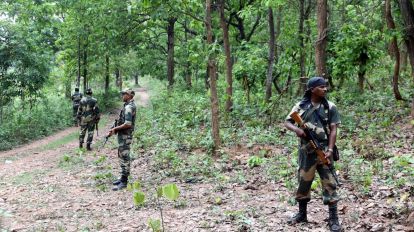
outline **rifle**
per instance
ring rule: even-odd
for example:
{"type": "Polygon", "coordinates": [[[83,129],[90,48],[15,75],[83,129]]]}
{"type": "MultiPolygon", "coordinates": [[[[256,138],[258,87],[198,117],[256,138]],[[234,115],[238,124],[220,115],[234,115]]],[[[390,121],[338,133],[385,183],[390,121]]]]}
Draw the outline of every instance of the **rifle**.
{"type": "Polygon", "coordinates": [[[313,149],[317,155],[324,165],[327,165],[335,180],[340,187],[340,183],[334,169],[334,167],[330,160],[325,157],[325,153],[323,150],[323,148],[318,141],[315,134],[312,130],[308,128],[302,119],[298,112],[293,112],[290,116],[299,126],[302,130],[303,129],[310,144],[313,149]]]}
{"type": "MultiPolygon", "coordinates": [[[[109,138],[110,137],[112,137],[110,135],[106,135],[104,138],[104,142],[102,147],[104,147],[107,142],[109,138]]],[[[117,126],[118,120],[115,120],[113,124],[111,125],[110,129],[111,129],[117,126]]]]}

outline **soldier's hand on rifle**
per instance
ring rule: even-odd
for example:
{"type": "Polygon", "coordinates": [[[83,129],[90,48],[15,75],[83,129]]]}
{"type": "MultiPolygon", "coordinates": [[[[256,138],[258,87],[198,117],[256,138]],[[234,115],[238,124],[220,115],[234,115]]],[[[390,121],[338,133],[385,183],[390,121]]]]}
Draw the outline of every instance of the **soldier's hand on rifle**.
{"type": "Polygon", "coordinates": [[[328,149],[325,153],[324,151],[325,155],[325,157],[328,159],[331,155],[332,157],[333,151],[332,149],[328,149]]]}
{"type": "Polygon", "coordinates": [[[113,135],[114,133],[115,135],[115,131],[113,127],[112,129],[110,129],[107,135],[107,137],[109,137],[113,135]]]}

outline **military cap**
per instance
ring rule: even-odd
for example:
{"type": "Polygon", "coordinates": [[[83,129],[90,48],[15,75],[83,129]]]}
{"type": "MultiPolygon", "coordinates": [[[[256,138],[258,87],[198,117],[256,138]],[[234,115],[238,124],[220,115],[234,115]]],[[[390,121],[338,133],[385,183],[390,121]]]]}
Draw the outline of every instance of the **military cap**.
{"type": "Polygon", "coordinates": [[[92,94],[92,90],[93,89],[89,88],[87,89],[86,89],[85,93],[88,94],[92,94]]]}
{"type": "Polygon", "coordinates": [[[122,94],[127,94],[133,97],[135,96],[135,92],[131,89],[124,89],[126,90],[122,90],[121,93],[122,94]]]}
{"type": "Polygon", "coordinates": [[[319,86],[325,85],[327,84],[326,80],[322,77],[313,77],[309,79],[307,83],[307,88],[308,90],[319,86]]]}

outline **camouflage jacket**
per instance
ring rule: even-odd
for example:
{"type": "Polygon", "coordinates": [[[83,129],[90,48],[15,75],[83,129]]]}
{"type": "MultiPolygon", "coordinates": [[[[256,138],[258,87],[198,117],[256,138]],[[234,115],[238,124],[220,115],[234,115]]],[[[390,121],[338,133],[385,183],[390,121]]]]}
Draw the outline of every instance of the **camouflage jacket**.
{"type": "Polygon", "coordinates": [[[79,105],[81,100],[83,96],[82,93],[76,92],[71,96],[71,98],[74,106],[75,105],[79,105]]]}
{"type": "Polygon", "coordinates": [[[77,115],[80,117],[82,122],[86,123],[94,121],[99,120],[99,113],[100,113],[98,105],[96,99],[89,95],[86,95],[81,99],[80,104],[77,115]]]}
{"type": "Polygon", "coordinates": [[[131,126],[132,127],[125,130],[121,132],[124,134],[128,134],[133,132],[134,131],[136,115],[136,106],[133,100],[128,101],[130,102],[124,103],[124,106],[119,115],[118,121],[118,125],[126,124],[131,125],[131,126]]]}
{"type": "MultiPolygon", "coordinates": [[[[286,119],[287,120],[294,124],[295,122],[291,119],[290,114],[297,111],[304,121],[308,128],[309,128],[315,132],[317,138],[322,144],[327,145],[328,141],[327,133],[326,135],[325,130],[326,129],[328,134],[330,134],[329,124],[333,123],[335,124],[339,124],[341,123],[339,114],[337,108],[335,104],[327,100],[329,107],[329,109],[322,104],[314,106],[311,104],[306,105],[304,108],[300,107],[300,101],[294,106],[289,114],[286,119]],[[321,119],[324,121],[325,129],[321,119]],[[321,118],[318,117],[317,112],[321,118]]],[[[302,144],[307,143],[307,141],[302,139],[301,142],[302,144]]]]}

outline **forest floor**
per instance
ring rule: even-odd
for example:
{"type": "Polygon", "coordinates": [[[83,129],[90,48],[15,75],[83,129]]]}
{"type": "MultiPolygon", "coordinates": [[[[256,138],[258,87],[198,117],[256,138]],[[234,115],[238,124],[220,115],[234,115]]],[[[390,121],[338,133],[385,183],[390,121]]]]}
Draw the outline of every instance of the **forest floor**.
{"type": "MultiPolygon", "coordinates": [[[[106,115],[102,123],[100,135],[94,139],[93,151],[86,152],[77,148],[78,144],[77,136],[79,128],[73,127],[33,143],[8,151],[0,153],[0,231],[150,231],[147,220],[161,218],[154,195],[156,187],[160,184],[176,183],[180,191],[179,200],[175,202],[161,201],[166,231],[329,231],[327,225],[328,209],[322,204],[320,190],[315,190],[308,211],[309,223],[292,226],[287,225],[286,221],[298,208],[287,203],[292,194],[283,181],[269,181],[264,178],[260,167],[249,169],[247,163],[248,156],[258,147],[249,147],[239,146],[229,149],[230,159],[222,163],[222,178],[230,181],[219,182],[212,178],[200,177],[184,180],[174,176],[159,180],[161,170],[154,167],[154,151],[146,151],[136,148],[132,165],[132,180],[139,180],[146,195],[146,203],[139,207],[134,206],[131,190],[111,191],[111,183],[118,175],[117,145],[114,138],[102,149],[103,136],[117,115],[116,111],[106,115]]],[[[343,183],[339,192],[342,198],[339,205],[339,216],[345,231],[414,231],[414,212],[406,212],[413,209],[413,186],[402,186],[399,190],[381,184],[381,180],[373,179],[370,194],[361,194],[346,178],[341,178],[343,183]]],[[[141,88],[137,90],[136,102],[144,108],[148,103],[149,99],[147,91],[141,88]]],[[[268,146],[269,156],[280,154],[282,147],[268,146]]],[[[406,128],[404,132],[413,138],[413,128],[406,128]]]]}

